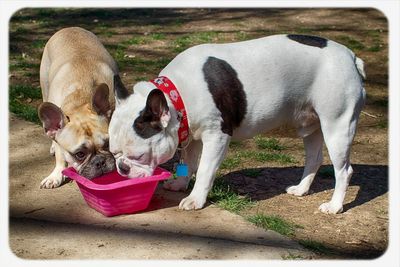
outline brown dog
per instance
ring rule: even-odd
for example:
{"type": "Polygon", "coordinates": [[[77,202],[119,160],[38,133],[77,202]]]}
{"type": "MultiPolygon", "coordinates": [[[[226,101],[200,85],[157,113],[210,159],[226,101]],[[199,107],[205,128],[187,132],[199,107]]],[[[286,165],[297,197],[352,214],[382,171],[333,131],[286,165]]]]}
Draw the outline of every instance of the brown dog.
{"type": "Polygon", "coordinates": [[[40,67],[40,81],[44,103],[39,106],[38,113],[46,133],[53,141],[50,151],[56,155],[56,166],[49,176],[41,182],[41,188],[54,188],[60,186],[64,179],[61,171],[67,166],[73,166],[79,173],[88,178],[92,178],[111,171],[115,168],[114,159],[108,148],[108,124],[114,107],[113,82],[113,76],[118,74],[117,64],[106,50],[99,40],[93,33],[78,27],[61,29],[51,37],[45,46],[40,67]]]}

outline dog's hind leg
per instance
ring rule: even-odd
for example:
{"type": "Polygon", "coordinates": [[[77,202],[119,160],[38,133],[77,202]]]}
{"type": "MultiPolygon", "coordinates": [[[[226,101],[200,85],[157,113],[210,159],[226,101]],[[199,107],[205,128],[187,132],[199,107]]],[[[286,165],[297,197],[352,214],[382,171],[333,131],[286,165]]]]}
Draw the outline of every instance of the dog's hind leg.
{"type": "Polygon", "coordinates": [[[308,193],[309,189],[320,166],[322,164],[323,158],[322,148],[323,144],[323,138],[322,133],[320,128],[311,134],[303,138],[304,145],[306,154],[306,157],[304,171],[302,176],[301,181],[298,185],[291,186],[286,189],[287,193],[292,194],[298,196],[302,196],[308,193]]]}
{"type": "Polygon", "coordinates": [[[342,212],[343,208],[343,203],[345,196],[353,171],[353,170],[350,164],[350,149],[356,132],[356,128],[363,101],[359,101],[353,105],[348,105],[346,109],[342,114],[335,116],[329,115],[325,117],[320,116],[322,130],[325,142],[334,168],[335,178],[335,188],[331,201],[322,204],[319,208],[320,211],[326,213],[334,214],[342,212]]]}
{"type": "Polygon", "coordinates": [[[333,55],[320,69],[320,73],[314,82],[314,91],[311,99],[315,110],[318,115],[325,143],[332,163],[334,168],[335,178],[335,187],[332,198],[329,202],[324,203],[320,205],[319,210],[324,213],[333,214],[339,213],[343,211],[343,204],[345,196],[353,171],[350,162],[350,150],[356,131],[358,119],[365,102],[366,93],[363,87],[362,80],[365,76],[362,65],[362,61],[354,57],[352,53],[345,51],[340,60],[336,60],[337,54],[333,55]]]}

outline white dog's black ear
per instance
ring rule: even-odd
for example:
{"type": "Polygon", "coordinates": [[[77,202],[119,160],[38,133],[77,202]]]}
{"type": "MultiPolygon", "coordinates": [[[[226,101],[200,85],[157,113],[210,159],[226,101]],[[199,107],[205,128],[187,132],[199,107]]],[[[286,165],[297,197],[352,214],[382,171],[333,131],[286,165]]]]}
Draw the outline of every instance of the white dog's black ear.
{"type": "Polygon", "coordinates": [[[43,124],[43,127],[45,131],[46,135],[53,139],[54,139],[58,131],[64,127],[66,123],[67,119],[66,117],[60,108],[54,104],[49,102],[44,102],[39,106],[38,111],[38,113],[39,117],[43,124]]]}
{"type": "Polygon", "coordinates": [[[95,88],[95,92],[92,99],[92,107],[95,112],[99,115],[110,117],[111,113],[111,107],[108,97],[109,99],[109,88],[107,84],[103,83],[95,88]]]}
{"type": "Polygon", "coordinates": [[[118,75],[114,75],[113,79],[114,89],[115,98],[118,105],[120,103],[127,98],[130,94],[122,82],[120,76],[118,75]]]}
{"type": "Polygon", "coordinates": [[[146,109],[150,111],[153,116],[152,115],[154,121],[159,121],[164,129],[165,128],[166,128],[171,118],[168,105],[165,97],[163,92],[162,91],[157,89],[153,89],[149,94],[146,103],[146,109]]]}
{"type": "Polygon", "coordinates": [[[167,127],[169,122],[171,118],[168,105],[165,97],[162,91],[157,89],[153,89],[149,94],[147,99],[145,108],[141,111],[139,116],[134,122],[133,127],[137,134],[143,138],[148,138],[160,132],[167,127]]]}

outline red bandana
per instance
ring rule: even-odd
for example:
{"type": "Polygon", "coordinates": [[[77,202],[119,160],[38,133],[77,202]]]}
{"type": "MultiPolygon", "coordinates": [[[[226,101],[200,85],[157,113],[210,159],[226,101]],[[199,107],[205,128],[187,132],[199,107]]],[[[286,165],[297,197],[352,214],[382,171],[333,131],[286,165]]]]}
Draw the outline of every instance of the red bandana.
{"type": "Polygon", "coordinates": [[[189,129],[187,115],[185,107],[182,99],[177,89],[171,80],[164,76],[162,76],[149,81],[154,84],[157,88],[163,92],[168,95],[176,110],[180,119],[180,127],[178,131],[179,141],[180,144],[187,139],[189,133],[189,129]]]}

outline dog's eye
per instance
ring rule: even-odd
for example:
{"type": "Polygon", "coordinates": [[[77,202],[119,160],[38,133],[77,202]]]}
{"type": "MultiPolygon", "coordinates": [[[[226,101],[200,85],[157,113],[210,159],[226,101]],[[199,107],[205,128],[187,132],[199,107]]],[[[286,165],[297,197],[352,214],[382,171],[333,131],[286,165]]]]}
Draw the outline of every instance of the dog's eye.
{"type": "Polygon", "coordinates": [[[81,151],[80,151],[76,153],[75,154],[75,158],[78,160],[83,160],[85,157],[85,153],[81,151]]]}

